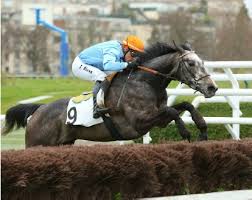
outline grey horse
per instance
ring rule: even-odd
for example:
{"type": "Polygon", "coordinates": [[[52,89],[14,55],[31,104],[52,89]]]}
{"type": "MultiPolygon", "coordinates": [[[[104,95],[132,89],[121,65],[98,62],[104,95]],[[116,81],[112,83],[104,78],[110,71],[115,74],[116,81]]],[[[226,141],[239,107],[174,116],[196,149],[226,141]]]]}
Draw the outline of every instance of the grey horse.
{"type": "MultiPolygon", "coordinates": [[[[193,120],[200,131],[199,140],[207,140],[207,125],[200,113],[196,110],[192,104],[185,102],[169,107],[167,105],[167,97],[166,89],[169,83],[173,80],[177,80],[200,92],[207,98],[214,96],[217,89],[216,85],[204,68],[204,63],[187,43],[179,46],[162,43],[156,43],[146,49],[144,53],[137,56],[141,64],[138,69],[133,71],[125,70],[119,73],[113,80],[105,99],[105,105],[110,109],[109,113],[115,129],[119,132],[122,140],[127,140],[139,138],[155,127],[164,127],[174,120],[179,132],[183,139],[190,140],[190,134],[180,116],[180,113],[186,110],[190,112],[193,120]],[[121,102],[118,103],[119,97],[121,102]]],[[[87,128],[87,127],[65,124],[69,98],[64,98],[48,104],[34,104],[18,105],[9,109],[6,114],[6,121],[4,129],[2,133],[4,135],[11,131],[15,126],[20,127],[26,127],[25,139],[26,147],[39,145],[46,146],[54,146],[64,144],[72,144],[78,139],[82,139],[94,141],[112,141],[116,139],[103,123],[87,128]],[[27,117],[32,116],[27,123],[27,117]]]]}

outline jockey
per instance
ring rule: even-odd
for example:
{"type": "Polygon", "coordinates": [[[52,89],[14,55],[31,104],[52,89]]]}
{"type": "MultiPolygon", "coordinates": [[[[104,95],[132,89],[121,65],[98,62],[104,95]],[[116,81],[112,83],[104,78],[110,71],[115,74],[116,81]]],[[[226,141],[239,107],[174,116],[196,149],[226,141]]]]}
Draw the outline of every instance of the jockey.
{"type": "Polygon", "coordinates": [[[130,35],[121,42],[116,40],[113,40],[97,44],[81,51],[77,57],[74,60],[72,64],[72,71],[75,76],[85,80],[95,81],[95,85],[93,89],[93,99],[94,103],[93,118],[99,118],[101,113],[109,112],[107,108],[99,108],[97,104],[96,98],[99,91],[101,88],[105,95],[108,88],[109,83],[106,79],[107,75],[112,73],[121,71],[126,68],[135,69],[139,65],[137,60],[133,59],[137,52],[144,52],[144,44],[142,40],[136,36],[130,35]]]}

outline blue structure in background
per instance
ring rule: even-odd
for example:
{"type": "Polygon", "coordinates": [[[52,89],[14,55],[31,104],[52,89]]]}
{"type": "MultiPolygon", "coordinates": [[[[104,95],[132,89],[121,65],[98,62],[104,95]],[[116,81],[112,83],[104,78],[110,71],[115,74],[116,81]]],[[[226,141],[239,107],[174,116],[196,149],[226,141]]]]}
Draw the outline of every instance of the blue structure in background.
{"type": "Polygon", "coordinates": [[[69,56],[68,43],[68,37],[67,32],[60,28],[52,24],[48,23],[47,22],[40,19],[40,16],[41,8],[37,8],[35,9],[36,17],[36,23],[37,25],[41,25],[49,29],[60,33],[61,37],[60,52],[60,74],[63,76],[67,76],[68,74],[68,60],[69,56]]]}

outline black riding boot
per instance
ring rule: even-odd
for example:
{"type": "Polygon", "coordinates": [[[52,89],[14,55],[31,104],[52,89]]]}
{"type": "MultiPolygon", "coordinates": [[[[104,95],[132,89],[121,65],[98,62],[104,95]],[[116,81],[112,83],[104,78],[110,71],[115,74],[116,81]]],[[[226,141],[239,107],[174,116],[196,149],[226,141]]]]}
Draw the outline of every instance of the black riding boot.
{"type": "Polygon", "coordinates": [[[102,89],[104,93],[104,98],[109,87],[109,82],[106,80],[102,81],[104,82],[98,81],[96,82],[94,87],[93,90],[93,105],[94,103],[93,110],[93,118],[97,119],[98,118],[103,114],[107,113],[110,110],[107,108],[100,108],[97,104],[97,95],[100,89],[102,89]]]}

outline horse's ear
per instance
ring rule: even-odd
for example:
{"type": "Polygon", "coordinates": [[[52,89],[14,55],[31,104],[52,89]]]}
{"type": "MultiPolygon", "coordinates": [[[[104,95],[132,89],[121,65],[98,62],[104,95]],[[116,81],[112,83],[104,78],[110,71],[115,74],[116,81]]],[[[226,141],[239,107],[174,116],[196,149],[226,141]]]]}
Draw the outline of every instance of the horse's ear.
{"type": "Polygon", "coordinates": [[[181,46],[186,50],[192,51],[192,49],[191,44],[187,41],[182,45],[181,46]]]}
{"type": "Polygon", "coordinates": [[[181,55],[184,51],[184,50],[181,46],[177,46],[174,40],[173,41],[173,42],[175,49],[181,53],[181,55]]]}

